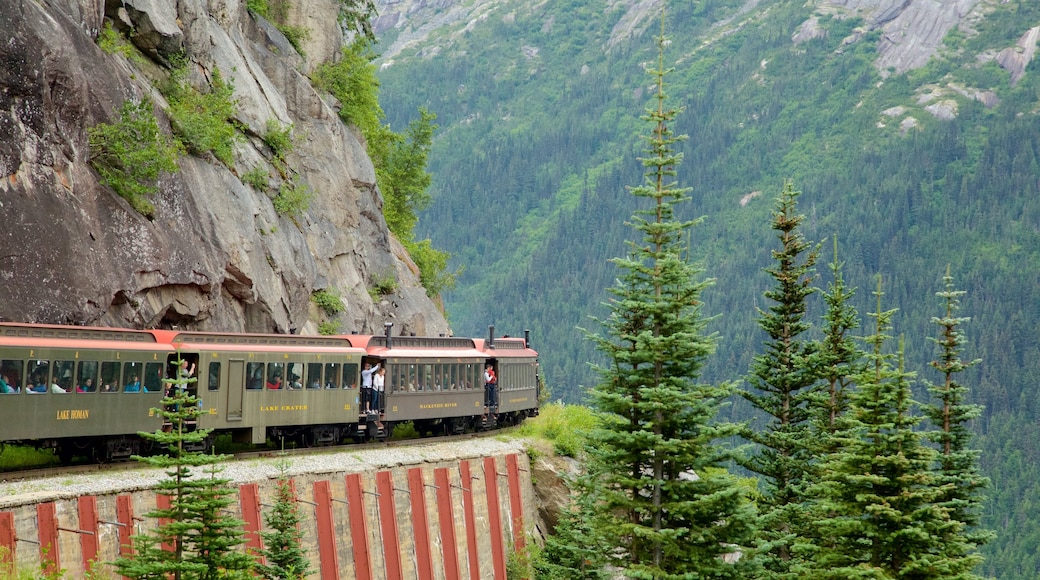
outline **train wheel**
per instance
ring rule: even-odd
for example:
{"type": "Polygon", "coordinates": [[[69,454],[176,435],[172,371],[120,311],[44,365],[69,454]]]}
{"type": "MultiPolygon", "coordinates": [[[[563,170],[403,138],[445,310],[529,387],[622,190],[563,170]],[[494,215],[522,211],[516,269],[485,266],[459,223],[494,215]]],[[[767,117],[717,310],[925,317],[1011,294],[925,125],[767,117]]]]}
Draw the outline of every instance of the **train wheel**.
{"type": "Polygon", "coordinates": [[[111,456],[104,441],[90,447],[92,460],[96,463],[101,464],[107,463],[111,461],[111,456]]]}

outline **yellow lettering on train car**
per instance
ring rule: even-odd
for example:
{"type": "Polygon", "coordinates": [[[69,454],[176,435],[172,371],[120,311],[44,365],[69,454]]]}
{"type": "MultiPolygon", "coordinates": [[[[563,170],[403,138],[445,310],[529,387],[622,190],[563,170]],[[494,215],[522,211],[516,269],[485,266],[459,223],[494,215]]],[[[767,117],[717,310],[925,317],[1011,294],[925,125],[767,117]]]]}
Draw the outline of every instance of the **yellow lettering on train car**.
{"type": "Polygon", "coordinates": [[[458,406],[458,402],[453,402],[449,403],[438,403],[420,404],[419,407],[421,409],[429,409],[450,408],[454,408],[458,406]]]}
{"type": "Polygon", "coordinates": [[[524,397],[520,398],[517,398],[509,399],[508,403],[519,403],[526,402],[528,401],[528,397],[524,397]]]}
{"type": "Polygon", "coordinates": [[[58,410],[56,419],[59,420],[66,420],[68,419],[70,414],[69,410],[58,410]]]}
{"type": "Polygon", "coordinates": [[[348,410],[348,411],[352,409],[352,405],[348,403],[346,404],[344,404],[344,410],[348,410]]]}
{"type": "Polygon", "coordinates": [[[56,413],[56,420],[84,420],[89,419],[89,410],[85,409],[68,409],[64,410],[58,410],[56,413]]]}
{"type": "Polygon", "coordinates": [[[216,408],[211,408],[208,410],[208,414],[211,415],[217,415],[217,411],[216,408]]]}

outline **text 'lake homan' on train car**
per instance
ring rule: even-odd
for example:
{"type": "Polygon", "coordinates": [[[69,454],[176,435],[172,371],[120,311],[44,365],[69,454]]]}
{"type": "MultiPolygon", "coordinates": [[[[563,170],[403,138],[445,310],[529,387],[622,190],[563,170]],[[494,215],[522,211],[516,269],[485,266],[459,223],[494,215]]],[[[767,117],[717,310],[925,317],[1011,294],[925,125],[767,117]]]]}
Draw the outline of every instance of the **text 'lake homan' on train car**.
{"type": "Polygon", "coordinates": [[[141,431],[151,432],[161,428],[162,420],[154,411],[162,399],[164,370],[174,350],[159,331],[141,331],[101,328],[1,323],[0,328],[0,441],[7,443],[29,443],[41,447],[54,449],[64,461],[75,455],[87,454],[100,461],[125,458],[144,451],[144,441],[136,434],[141,431]]]}

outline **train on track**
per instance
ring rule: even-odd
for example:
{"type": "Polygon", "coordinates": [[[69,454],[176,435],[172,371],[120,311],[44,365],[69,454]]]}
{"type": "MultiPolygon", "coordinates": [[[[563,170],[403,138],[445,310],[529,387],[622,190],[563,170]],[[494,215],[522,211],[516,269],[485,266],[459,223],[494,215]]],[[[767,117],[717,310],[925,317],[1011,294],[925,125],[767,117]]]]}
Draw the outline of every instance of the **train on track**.
{"type": "Polygon", "coordinates": [[[529,331],[522,337],[496,337],[491,326],[487,338],[392,336],[392,324],[386,323],[383,335],[314,336],[127,329],[12,323],[0,323],[0,444],[17,444],[53,449],[64,463],[80,455],[101,462],[116,461],[151,452],[149,441],[138,434],[164,428],[159,410],[171,378],[177,376],[180,360],[194,379],[187,387],[198,399],[201,413],[196,427],[214,430],[202,446],[212,445],[214,435],[230,433],[234,441],[259,445],[270,442],[310,446],[388,438],[396,425],[410,421],[420,434],[452,434],[516,424],[538,413],[538,354],[529,345],[529,331]],[[367,368],[384,370],[384,390],[375,409],[363,395],[362,372],[367,368]],[[494,388],[485,387],[484,374],[489,365],[498,379],[494,388]]]}

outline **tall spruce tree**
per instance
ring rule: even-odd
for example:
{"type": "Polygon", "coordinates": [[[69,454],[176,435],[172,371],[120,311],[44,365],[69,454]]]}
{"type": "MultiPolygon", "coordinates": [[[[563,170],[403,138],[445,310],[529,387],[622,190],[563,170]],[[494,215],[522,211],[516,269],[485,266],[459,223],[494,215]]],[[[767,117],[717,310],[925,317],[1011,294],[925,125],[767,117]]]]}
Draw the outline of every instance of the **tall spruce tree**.
{"type": "Polygon", "coordinates": [[[824,335],[818,350],[816,364],[817,372],[825,384],[823,389],[813,393],[811,407],[814,411],[814,432],[812,436],[814,451],[817,457],[833,452],[838,448],[830,439],[841,429],[840,421],[848,407],[848,395],[852,386],[851,377],[863,371],[863,354],[852,334],[859,326],[859,315],[851,302],[856,290],[845,285],[843,273],[844,263],[838,259],[838,245],[836,237],[833,242],[834,257],[829,266],[832,278],[827,290],[822,293],[826,308],[822,329],[824,335]]]}
{"type": "Polygon", "coordinates": [[[823,468],[830,462],[832,455],[841,451],[851,424],[848,417],[849,395],[854,387],[853,378],[864,371],[863,353],[852,334],[859,326],[859,315],[851,302],[856,290],[846,286],[843,275],[844,263],[839,260],[837,238],[833,243],[834,258],[828,266],[832,278],[826,290],[821,291],[826,308],[822,324],[823,335],[816,353],[814,367],[823,385],[809,393],[810,427],[806,440],[813,457],[806,476],[806,493],[803,497],[803,512],[801,521],[809,523],[791,545],[792,560],[788,569],[789,575],[797,579],[812,576],[805,571],[811,569],[817,551],[834,545],[834,538],[819,535],[812,521],[832,515],[821,510],[817,496],[823,468]]]}
{"type": "Polygon", "coordinates": [[[656,68],[650,71],[657,88],[655,101],[643,118],[650,126],[643,166],[647,168],[645,183],[630,190],[633,195],[650,202],[650,208],[637,210],[629,224],[643,236],[639,242],[630,242],[628,256],[612,260],[622,272],[609,303],[610,317],[602,323],[606,335],[588,335],[609,360],[609,366],[597,368],[602,378],[591,394],[592,406],[603,414],[603,427],[590,434],[592,471],[600,475],[592,523],[609,548],[604,555],[612,565],[631,578],[748,578],[754,558],[738,556],[753,536],[753,510],[737,480],[724,468],[733,456],[720,440],[738,435],[738,426],[717,421],[718,408],[734,391],[732,384],[710,385],[697,382],[706,358],[714,351],[716,336],[706,334],[700,296],[710,281],[695,281],[703,272],[685,258],[686,234],[696,222],[677,220],[673,206],[688,199],[688,189],[677,187],[673,180],[681,156],[672,149],[682,137],[673,135],[668,127],[678,111],[666,108],[664,52],[666,42],[662,12],[656,68]]]}
{"type": "Polygon", "coordinates": [[[995,536],[992,532],[979,527],[983,500],[982,492],[989,484],[989,480],[981,474],[978,462],[980,452],[970,447],[972,433],[968,423],[982,413],[982,407],[968,402],[969,389],[957,380],[957,375],[982,361],[978,359],[968,361],[961,359],[966,339],[960,326],[971,319],[957,316],[964,291],[956,290],[948,267],[943,279],[944,290],[936,293],[943,300],[944,314],[932,320],[941,330],[939,338],[930,338],[939,348],[939,357],[929,364],[942,375],[942,383],[927,385],[934,402],[923,410],[936,428],[929,436],[939,447],[937,477],[944,490],[938,503],[948,509],[951,520],[961,523],[961,529],[953,530],[945,535],[943,545],[954,574],[950,579],[973,579],[978,577],[970,572],[983,560],[976,550],[995,536]]]}
{"type": "Polygon", "coordinates": [[[936,453],[923,442],[924,434],[914,429],[921,419],[913,414],[915,403],[911,396],[912,374],[904,370],[902,339],[896,353],[885,352],[893,310],[881,310],[881,282],[879,276],[874,331],[865,339],[868,347],[866,368],[854,377],[857,387],[850,399],[849,428],[838,432],[842,445],[822,466],[821,479],[815,490],[819,503],[815,511],[817,536],[830,540],[814,554],[814,562],[800,571],[808,577],[827,579],[942,579],[951,577],[949,563],[942,555],[942,535],[952,527],[945,510],[935,504],[942,493],[930,469],[936,453]]]}
{"type": "Polygon", "coordinates": [[[127,578],[157,580],[191,580],[252,579],[253,559],[239,548],[244,542],[243,522],[227,514],[234,501],[235,490],[230,487],[228,479],[218,477],[219,463],[227,458],[222,455],[206,455],[202,450],[210,430],[196,428],[201,411],[198,398],[190,393],[189,386],[198,380],[179,373],[176,378],[163,380],[168,390],[160,408],[154,410],[164,419],[164,426],[154,433],[144,433],[140,435],[169,450],[167,454],[142,457],[134,456],[137,460],[166,470],[168,478],[160,482],[155,492],[169,498],[169,507],[153,509],[145,516],[159,522],[155,528],[133,537],[134,555],[119,558],[115,563],[118,573],[127,578]],[[192,468],[199,468],[205,476],[199,478],[192,468]]]}
{"type": "Polygon", "coordinates": [[[596,478],[595,474],[586,473],[566,482],[574,502],[562,509],[558,521],[551,534],[546,537],[543,548],[535,553],[533,567],[536,580],[608,580],[612,577],[605,568],[604,550],[595,534],[591,519],[594,515],[594,506],[598,500],[593,487],[596,478]]]}
{"type": "Polygon", "coordinates": [[[767,335],[763,353],[754,358],[747,380],[748,387],[740,392],[768,422],[759,428],[745,428],[743,435],[756,445],[755,453],[740,463],[759,476],[763,489],[759,501],[758,541],[762,550],[763,578],[784,578],[790,574],[791,546],[805,527],[803,502],[806,482],[812,456],[809,448],[810,398],[818,381],[815,366],[817,343],[805,337],[812,326],[806,319],[807,300],[815,291],[813,281],[818,249],[805,240],[798,227],[805,218],[796,212],[799,193],[788,180],[777,198],[772,216],[772,227],[779,242],[779,248],[772,251],[774,265],[766,269],[776,285],[764,293],[766,299],[772,302],[767,311],[759,310],[758,324],[767,335]]]}

